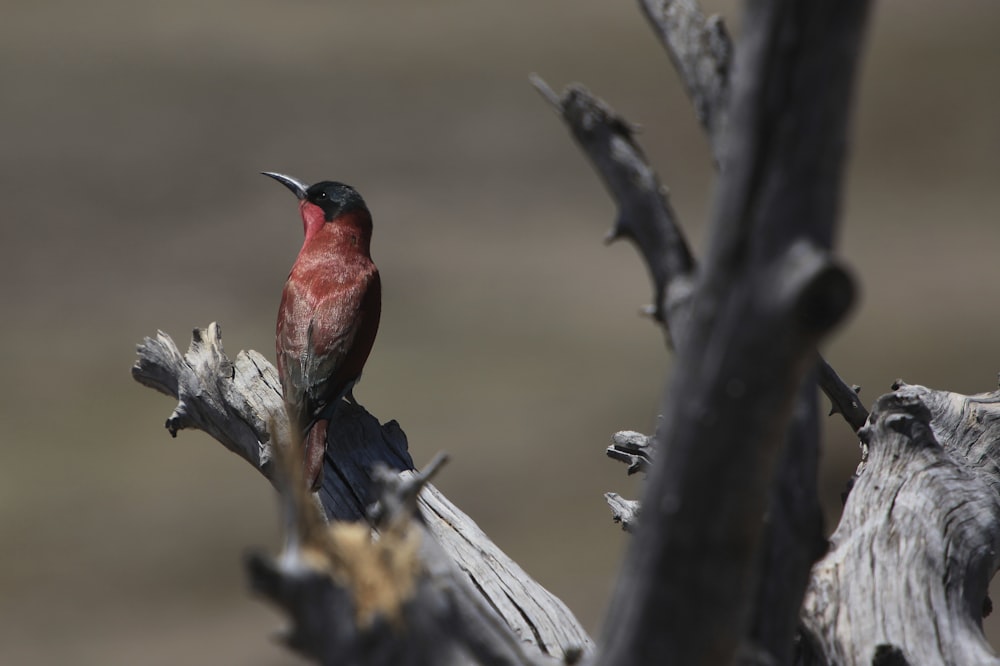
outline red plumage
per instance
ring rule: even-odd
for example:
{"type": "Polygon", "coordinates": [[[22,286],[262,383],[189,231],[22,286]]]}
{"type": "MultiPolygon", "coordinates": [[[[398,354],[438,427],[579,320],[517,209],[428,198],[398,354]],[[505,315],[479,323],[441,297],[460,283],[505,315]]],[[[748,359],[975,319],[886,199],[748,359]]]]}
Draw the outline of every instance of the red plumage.
{"type": "Polygon", "coordinates": [[[378,271],[370,256],[372,220],[366,205],[354,189],[340,183],[322,182],[308,188],[288,177],[267,173],[287,186],[301,198],[300,208],[305,232],[305,240],[286,282],[279,307],[276,330],[277,367],[290,420],[303,436],[305,477],[312,490],[320,487],[329,421],[341,400],[348,395],[360,375],[374,343],[380,319],[381,287],[378,271]]]}

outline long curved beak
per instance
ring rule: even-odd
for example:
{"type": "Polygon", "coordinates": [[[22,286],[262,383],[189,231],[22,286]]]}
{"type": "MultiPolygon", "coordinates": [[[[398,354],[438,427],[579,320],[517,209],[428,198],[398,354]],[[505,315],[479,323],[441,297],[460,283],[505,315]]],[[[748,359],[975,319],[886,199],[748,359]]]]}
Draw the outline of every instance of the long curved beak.
{"type": "Polygon", "coordinates": [[[306,192],[308,185],[292,177],[278,173],[272,172],[262,172],[260,174],[273,178],[282,184],[295,194],[298,199],[302,200],[306,198],[306,192]]]}

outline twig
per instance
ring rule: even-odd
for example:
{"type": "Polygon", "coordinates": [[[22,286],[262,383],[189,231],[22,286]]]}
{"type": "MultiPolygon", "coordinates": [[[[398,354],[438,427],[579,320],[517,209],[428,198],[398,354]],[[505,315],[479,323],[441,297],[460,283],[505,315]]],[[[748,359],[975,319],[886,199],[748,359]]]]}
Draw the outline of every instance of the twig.
{"type": "Polygon", "coordinates": [[[819,383],[824,392],[831,401],[832,405],[830,415],[841,414],[855,432],[861,429],[867,421],[869,414],[859,399],[858,394],[861,388],[857,386],[849,386],[821,356],[818,368],[819,383]]]}
{"type": "Polygon", "coordinates": [[[635,140],[633,128],[607,105],[580,86],[570,86],[560,97],[536,74],[530,77],[533,85],[564,119],[577,142],[593,164],[616,204],[618,212],[613,228],[606,237],[607,242],[626,237],[633,242],[642,256],[653,282],[654,296],[651,312],[655,320],[666,327],[679,327],[681,322],[674,322],[670,310],[678,309],[689,298],[694,259],[679,227],[666,190],[661,184],[635,140]]]}

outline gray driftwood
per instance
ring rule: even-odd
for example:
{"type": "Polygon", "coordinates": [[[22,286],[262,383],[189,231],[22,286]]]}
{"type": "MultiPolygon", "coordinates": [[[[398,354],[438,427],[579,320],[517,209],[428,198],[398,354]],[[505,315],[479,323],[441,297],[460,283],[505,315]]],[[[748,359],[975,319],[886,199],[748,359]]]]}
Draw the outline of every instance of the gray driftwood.
{"type": "MultiPolygon", "coordinates": [[[[206,431],[277,484],[281,481],[275,470],[273,441],[288,441],[288,424],[274,367],[256,351],[240,352],[232,362],[223,351],[220,328],[213,323],[206,329],[195,329],[189,351],[182,355],[170,337],[162,332],[141,342],[132,374],[137,381],[178,399],[178,403],[165,425],[173,436],[186,427],[206,431]]],[[[430,554],[444,553],[463,575],[450,577],[446,584],[464,593],[465,609],[475,608],[484,615],[474,621],[488,624],[499,618],[527,655],[559,657],[591,651],[592,641],[567,607],[530,577],[480,530],[477,525],[429,483],[419,495],[420,516],[436,544],[430,554]],[[478,607],[471,604],[473,598],[482,600],[478,607]]],[[[336,414],[330,433],[323,488],[312,498],[323,507],[326,519],[341,521],[363,520],[376,497],[371,475],[377,465],[400,472],[413,471],[404,433],[394,420],[382,425],[362,407],[345,402],[336,414]]],[[[314,594],[296,588],[295,599],[307,604],[314,594]]],[[[426,560],[427,569],[440,572],[443,564],[426,560]]],[[[473,622],[467,615],[451,619],[473,622]]],[[[263,572],[260,561],[255,562],[256,572],[263,572]]],[[[517,663],[503,660],[482,663],[517,663]]],[[[300,609],[299,617],[309,610],[300,609]]]]}

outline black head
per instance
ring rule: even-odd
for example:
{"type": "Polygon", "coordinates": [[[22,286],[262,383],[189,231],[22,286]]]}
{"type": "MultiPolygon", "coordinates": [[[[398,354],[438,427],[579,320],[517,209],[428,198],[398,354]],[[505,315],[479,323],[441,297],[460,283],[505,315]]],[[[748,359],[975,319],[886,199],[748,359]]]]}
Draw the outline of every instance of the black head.
{"type": "Polygon", "coordinates": [[[353,187],[339,182],[329,181],[322,181],[311,186],[306,189],[304,198],[322,209],[326,220],[330,221],[342,214],[360,210],[367,210],[367,206],[361,196],[353,187]]]}
{"type": "Polygon", "coordinates": [[[308,201],[322,209],[326,220],[331,221],[340,214],[360,210],[367,210],[367,206],[359,193],[351,186],[336,181],[322,181],[310,186],[292,177],[273,172],[262,172],[262,174],[273,178],[284,185],[295,194],[298,199],[308,201]]]}

